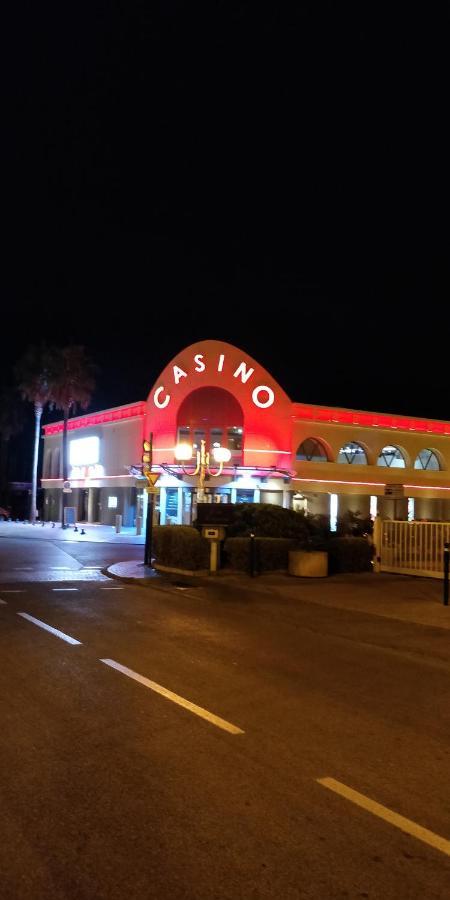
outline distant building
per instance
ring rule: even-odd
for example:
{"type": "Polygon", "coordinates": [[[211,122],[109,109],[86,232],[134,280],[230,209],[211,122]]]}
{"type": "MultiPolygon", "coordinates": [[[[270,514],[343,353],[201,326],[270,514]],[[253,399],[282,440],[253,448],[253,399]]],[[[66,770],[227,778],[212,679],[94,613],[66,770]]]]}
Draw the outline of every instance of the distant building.
{"type": "MultiPolygon", "coordinates": [[[[202,440],[210,454],[212,471],[217,470],[212,458],[214,448],[227,448],[231,454],[218,478],[206,474],[204,499],[213,503],[267,502],[330,516],[332,528],[337,517],[350,509],[364,516],[380,512],[384,518],[450,520],[450,426],[448,422],[294,403],[266,370],[243,351],[219,341],[203,341],[186,348],[170,362],[151,389],[147,400],[70,419],[69,424],[70,490],[67,494],[67,505],[75,508],[76,521],[113,524],[117,513],[122,515],[124,525],[133,526],[137,516],[146,514],[145,480],[139,475],[143,439],[153,435],[153,469],[159,472],[158,517],[161,523],[189,523],[195,517],[199,486],[198,475],[186,474],[193,471],[202,440]],[[192,457],[181,464],[174,449],[179,443],[191,445],[192,457]]],[[[63,483],[61,475],[62,422],[44,426],[44,446],[42,478],[44,519],[55,519],[59,517],[63,483]]]]}

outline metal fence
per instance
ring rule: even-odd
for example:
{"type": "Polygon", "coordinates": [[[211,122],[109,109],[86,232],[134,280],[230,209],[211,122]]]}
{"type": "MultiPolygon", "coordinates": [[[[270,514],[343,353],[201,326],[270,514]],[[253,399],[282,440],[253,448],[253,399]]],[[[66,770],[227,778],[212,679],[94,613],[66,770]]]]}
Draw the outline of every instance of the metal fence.
{"type": "Polygon", "coordinates": [[[390,521],[382,521],[381,530],[381,542],[380,567],[381,571],[437,578],[443,578],[443,567],[444,543],[450,541],[450,522],[422,522],[390,521]]]}

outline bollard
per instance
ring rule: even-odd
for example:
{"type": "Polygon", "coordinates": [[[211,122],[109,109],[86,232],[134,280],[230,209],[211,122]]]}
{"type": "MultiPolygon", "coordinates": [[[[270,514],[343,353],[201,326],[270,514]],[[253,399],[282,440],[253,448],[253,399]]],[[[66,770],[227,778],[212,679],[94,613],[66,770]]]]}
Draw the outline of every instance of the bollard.
{"type": "Polygon", "coordinates": [[[141,535],[142,531],[142,517],[138,517],[140,516],[136,517],[136,535],[141,535]]]}
{"type": "Polygon", "coordinates": [[[381,556],[382,534],[382,521],[381,516],[377,513],[373,526],[373,532],[372,539],[374,547],[373,570],[376,573],[380,573],[381,569],[381,556]]]}
{"type": "Polygon", "coordinates": [[[119,514],[115,516],[115,529],[116,533],[120,533],[121,532],[122,520],[122,515],[119,514]]]}
{"type": "Polygon", "coordinates": [[[448,606],[449,598],[449,573],[450,551],[450,543],[445,541],[444,546],[444,567],[443,590],[443,605],[448,606]]]}
{"type": "Polygon", "coordinates": [[[250,533],[250,574],[253,578],[256,574],[256,544],[255,537],[254,533],[250,533]]]}

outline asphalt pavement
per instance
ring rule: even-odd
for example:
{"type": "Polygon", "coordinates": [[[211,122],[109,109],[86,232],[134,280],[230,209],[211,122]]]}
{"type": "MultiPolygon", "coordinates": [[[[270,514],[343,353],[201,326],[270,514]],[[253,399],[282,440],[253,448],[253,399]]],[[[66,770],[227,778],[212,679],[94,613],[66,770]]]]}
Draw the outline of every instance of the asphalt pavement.
{"type": "MultiPolygon", "coordinates": [[[[102,550],[88,551],[86,560],[73,555],[72,579],[5,578],[5,559],[21,564],[20,548],[0,539],[0,750],[2,762],[0,840],[1,897],[10,900],[54,898],[289,898],[447,898],[450,879],[450,807],[447,768],[450,732],[449,642],[447,629],[314,602],[254,593],[219,595],[212,584],[182,588],[122,584],[86,567],[102,550]]],[[[63,550],[38,543],[56,566],[63,550]]],[[[37,551],[30,563],[38,573],[46,571],[37,551]]]]}

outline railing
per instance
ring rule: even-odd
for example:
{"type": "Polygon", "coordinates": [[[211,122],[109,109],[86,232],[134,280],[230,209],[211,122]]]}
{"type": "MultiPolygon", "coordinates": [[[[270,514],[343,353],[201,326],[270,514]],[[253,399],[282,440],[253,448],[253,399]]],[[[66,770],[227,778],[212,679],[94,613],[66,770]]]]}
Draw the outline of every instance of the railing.
{"type": "Polygon", "coordinates": [[[386,520],[381,523],[381,538],[380,567],[381,571],[437,578],[443,578],[444,543],[450,541],[450,522],[420,522],[390,521],[386,520]]]}

